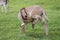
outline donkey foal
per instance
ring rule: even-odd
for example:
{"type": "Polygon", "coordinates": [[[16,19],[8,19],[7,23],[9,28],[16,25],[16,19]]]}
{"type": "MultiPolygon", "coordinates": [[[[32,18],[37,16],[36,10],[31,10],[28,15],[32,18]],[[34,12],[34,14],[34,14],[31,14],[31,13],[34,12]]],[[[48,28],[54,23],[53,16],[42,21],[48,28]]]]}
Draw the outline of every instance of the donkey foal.
{"type": "Polygon", "coordinates": [[[6,11],[7,7],[8,6],[6,6],[8,2],[8,0],[0,0],[0,6],[2,6],[1,9],[2,7],[2,12],[6,12],[7,10],[6,11]]]}
{"type": "Polygon", "coordinates": [[[34,26],[37,22],[38,21],[42,22],[41,23],[44,27],[45,28],[46,36],[48,35],[48,27],[46,21],[47,23],[48,19],[48,18],[45,12],[45,10],[38,5],[33,5],[35,6],[31,6],[24,8],[22,8],[19,12],[18,17],[22,22],[21,27],[22,31],[26,31],[25,30],[26,23],[27,24],[31,22],[32,24],[32,28],[34,28],[34,26]],[[44,16],[44,19],[45,17],[46,22],[44,21],[42,20],[44,16]]]}

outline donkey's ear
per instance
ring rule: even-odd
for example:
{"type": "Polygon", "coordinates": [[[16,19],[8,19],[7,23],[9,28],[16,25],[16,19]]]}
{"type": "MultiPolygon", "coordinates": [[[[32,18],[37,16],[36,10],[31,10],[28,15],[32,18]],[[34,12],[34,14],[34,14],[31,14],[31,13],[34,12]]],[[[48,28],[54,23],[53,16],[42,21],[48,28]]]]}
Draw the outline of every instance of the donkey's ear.
{"type": "Polygon", "coordinates": [[[26,7],[22,8],[21,7],[20,11],[24,10],[25,8],[26,7]]]}
{"type": "Polygon", "coordinates": [[[26,9],[25,8],[21,8],[20,11],[22,14],[22,10],[26,9]]]}

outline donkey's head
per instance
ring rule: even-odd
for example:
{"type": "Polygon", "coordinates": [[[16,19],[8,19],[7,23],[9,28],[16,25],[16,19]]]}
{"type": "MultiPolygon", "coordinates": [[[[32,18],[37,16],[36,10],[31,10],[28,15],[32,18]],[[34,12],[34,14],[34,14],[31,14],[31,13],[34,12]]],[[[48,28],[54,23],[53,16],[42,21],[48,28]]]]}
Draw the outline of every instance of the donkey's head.
{"type": "Polygon", "coordinates": [[[23,20],[27,20],[27,13],[25,8],[23,8],[19,11],[21,12],[21,17],[22,15],[23,20]]]}

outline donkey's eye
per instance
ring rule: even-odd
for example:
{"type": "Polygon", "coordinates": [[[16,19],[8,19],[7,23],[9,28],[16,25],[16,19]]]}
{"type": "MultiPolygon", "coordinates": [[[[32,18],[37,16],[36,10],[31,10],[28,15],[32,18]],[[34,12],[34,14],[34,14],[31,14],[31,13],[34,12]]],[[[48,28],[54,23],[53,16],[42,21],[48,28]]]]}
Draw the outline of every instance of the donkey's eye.
{"type": "Polygon", "coordinates": [[[27,17],[27,16],[28,15],[24,16],[27,17]]]}

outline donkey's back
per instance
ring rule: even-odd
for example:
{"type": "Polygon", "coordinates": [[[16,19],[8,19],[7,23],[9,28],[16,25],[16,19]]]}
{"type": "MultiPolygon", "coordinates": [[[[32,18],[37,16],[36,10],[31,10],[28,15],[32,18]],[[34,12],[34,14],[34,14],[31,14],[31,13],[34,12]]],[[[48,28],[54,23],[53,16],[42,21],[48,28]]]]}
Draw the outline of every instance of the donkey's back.
{"type": "Polygon", "coordinates": [[[44,10],[43,8],[38,5],[36,5],[27,7],[26,8],[28,15],[30,13],[34,15],[34,14],[38,15],[42,13],[44,10]]]}

